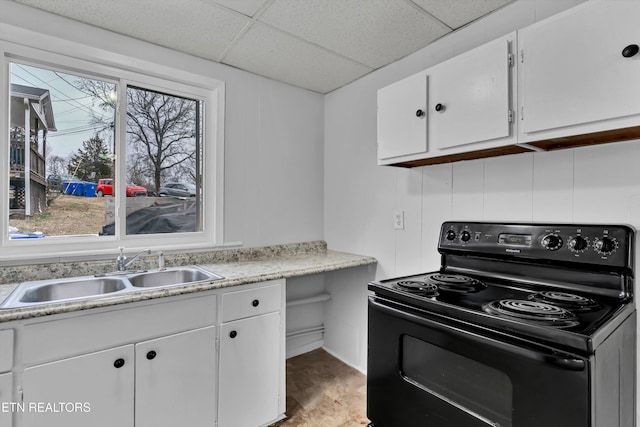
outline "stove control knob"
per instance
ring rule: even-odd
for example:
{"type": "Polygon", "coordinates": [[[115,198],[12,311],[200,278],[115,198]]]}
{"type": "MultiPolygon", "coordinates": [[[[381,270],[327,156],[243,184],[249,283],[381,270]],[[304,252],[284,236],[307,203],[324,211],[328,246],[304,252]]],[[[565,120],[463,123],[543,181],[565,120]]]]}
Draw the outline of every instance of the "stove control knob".
{"type": "Polygon", "coordinates": [[[542,237],[541,244],[546,250],[555,251],[561,248],[563,244],[563,241],[561,237],[555,234],[548,234],[542,237]]]}
{"type": "Polygon", "coordinates": [[[596,239],[593,246],[595,250],[598,254],[605,255],[609,255],[615,251],[618,247],[618,243],[616,239],[607,237],[603,237],[599,239],[596,239]]]}
{"type": "Polygon", "coordinates": [[[445,236],[448,241],[452,241],[456,238],[456,234],[454,230],[449,230],[446,232],[446,236],[445,236]]]}
{"type": "Polygon", "coordinates": [[[461,234],[460,239],[461,241],[466,242],[470,241],[471,240],[471,236],[470,232],[466,231],[463,231],[461,234]]]}
{"type": "Polygon", "coordinates": [[[588,241],[584,238],[580,236],[576,236],[576,237],[571,238],[568,243],[568,246],[571,251],[576,252],[583,252],[588,246],[588,241]]]}

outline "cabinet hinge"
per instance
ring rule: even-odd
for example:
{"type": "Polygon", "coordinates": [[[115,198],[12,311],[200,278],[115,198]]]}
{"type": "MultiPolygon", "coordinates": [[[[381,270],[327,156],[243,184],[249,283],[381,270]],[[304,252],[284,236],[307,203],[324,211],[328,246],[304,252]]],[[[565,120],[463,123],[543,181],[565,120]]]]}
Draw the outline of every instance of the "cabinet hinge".
{"type": "Polygon", "coordinates": [[[508,65],[509,67],[513,67],[514,65],[514,57],[512,53],[508,53],[508,65]]]}
{"type": "Polygon", "coordinates": [[[522,49],[521,48],[519,52],[520,58],[520,62],[523,63],[524,61],[524,50],[522,49]]]}
{"type": "Polygon", "coordinates": [[[508,110],[508,121],[509,123],[513,122],[513,110],[508,110]]]}
{"type": "Polygon", "coordinates": [[[19,400],[22,404],[24,401],[24,393],[22,388],[19,388],[18,391],[19,400]]]}
{"type": "Polygon", "coordinates": [[[215,347],[216,351],[219,351],[219,340],[220,339],[216,338],[215,343],[215,347]]]}
{"type": "Polygon", "coordinates": [[[521,121],[524,120],[524,106],[521,106],[520,111],[520,119],[521,121]]]}

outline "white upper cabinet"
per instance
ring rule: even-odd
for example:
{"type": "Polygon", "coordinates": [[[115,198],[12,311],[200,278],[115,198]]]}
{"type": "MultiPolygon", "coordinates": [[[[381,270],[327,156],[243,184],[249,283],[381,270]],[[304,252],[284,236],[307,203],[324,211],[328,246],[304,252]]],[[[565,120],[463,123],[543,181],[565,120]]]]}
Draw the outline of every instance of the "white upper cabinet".
{"type": "Polygon", "coordinates": [[[521,30],[518,34],[519,71],[520,142],[528,142],[640,126],[640,53],[635,53],[640,42],[640,0],[593,0],[521,30]]]}
{"type": "Polygon", "coordinates": [[[515,44],[515,33],[481,46],[435,66],[429,69],[429,127],[428,134],[432,149],[429,154],[444,155],[469,149],[475,150],[515,143],[515,133],[512,129],[513,115],[513,100],[511,86],[511,69],[513,65],[512,44],[515,44]]]}
{"type": "Polygon", "coordinates": [[[378,146],[378,154],[379,164],[395,163],[392,159],[403,156],[415,154],[427,153],[427,77],[425,73],[421,72],[379,90],[378,95],[377,124],[378,146]]]}
{"type": "Polygon", "coordinates": [[[640,14],[640,0],[591,0],[501,38],[480,46],[378,91],[378,164],[409,167],[540,150],[549,150],[640,138],[640,26],[637,21],[640,14]]]}
{"type": "Polygon", "coordinates": [[[504,37],[479,47],[384,88],[378,90],[378,164],[387,165],[415,166],[439,162],[440,157],[516,144],[516,133],[513,118],[515,100],[513,91],[515,74],[513,70],[513,51],[515,43],[515,32],[504,37]]]}

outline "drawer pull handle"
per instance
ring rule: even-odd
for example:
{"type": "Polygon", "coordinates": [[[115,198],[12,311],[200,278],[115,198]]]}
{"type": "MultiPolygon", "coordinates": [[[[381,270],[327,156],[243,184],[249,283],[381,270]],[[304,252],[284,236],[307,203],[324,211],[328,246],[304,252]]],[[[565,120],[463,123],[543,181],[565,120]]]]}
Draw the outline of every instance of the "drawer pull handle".
{"type": "Polygon", "coordinates": [[[232,339],[236,337],[237,335],[237,331],[234,330],[229,333],[230,338],[232,338],[232,339]]]}
{"type": "Polygon", "coordinates": [[[425,115],[423,110],[422,109],[418,109],[416,112],[416,116],[419,117],[423,117],[425,115]]]}
{"type": "Polygon", "coordinates": [[[438,103],[437,105],[436,103],[435,110],[438,112],[442,112],[447,108],[443,105],[445,104],[438,103]]]}
{"type": "Polygon", "coordinates": [[[252,301],[252,306],[254,307],[258,307],[258,306],[260,303],[258,299],[256,299],[252,301]]]}
{"type": "Polygon", "coordinates": [[[156,351],[152,350],[146,354],[146,358],[149,360],[153,360],[157,355],[156,351]]]}
{"type": "Polygon", "coordinates": [[[125,364],[125,360],[121,358],[115,360],[114,365],[115,368],[120,368],[124,366],[125,364]]]}

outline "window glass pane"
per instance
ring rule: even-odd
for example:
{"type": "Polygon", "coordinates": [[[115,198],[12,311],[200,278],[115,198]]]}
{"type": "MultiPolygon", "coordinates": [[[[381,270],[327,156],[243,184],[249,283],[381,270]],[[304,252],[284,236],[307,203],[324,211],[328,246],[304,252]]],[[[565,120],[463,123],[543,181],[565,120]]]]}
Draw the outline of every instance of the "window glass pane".
{"type": "Polygon", "coordinates": [[[126,234],[175,233],[202,231],[202,191],[200,187],[202,138],[202,101],[137,87],[127,87],[126,191],[127,195],[126,234]]]}
{"type": "Polygon", "coordinates": [[[10,115],[9,174],[10,178],[9,209],[9,235],[11,239],[17,239],[75,235],[100,235],[106,222],[106,199],[95,197],[97,191],[102,195],[112,194],[105,188],[99,188],[99,179],[114,179],[114,146],[116,87],[114,83],[17,63],[10,63],[10,115]]]}

